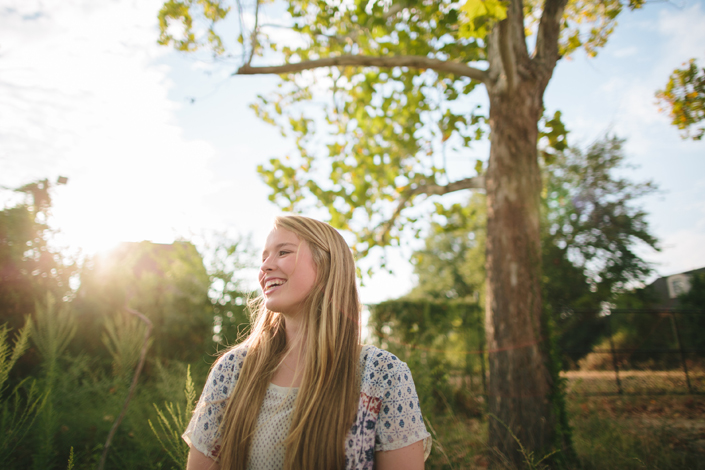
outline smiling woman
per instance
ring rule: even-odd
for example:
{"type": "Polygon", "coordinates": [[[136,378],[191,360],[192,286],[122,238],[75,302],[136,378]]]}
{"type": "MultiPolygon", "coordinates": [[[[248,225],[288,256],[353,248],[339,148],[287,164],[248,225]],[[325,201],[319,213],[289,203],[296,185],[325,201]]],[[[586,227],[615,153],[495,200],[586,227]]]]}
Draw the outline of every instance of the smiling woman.
{"type": "Polygon", "coordinates": [[[431,438],[425,427],[411,374],[407,366],[390,353],[360,343],[360,304],[355,280],[355,265],[351,251],[340,234],[327,224],[299,216],[278,217],[265,243],[259,277],[263,295],[251,305],[256,315],[251,335],[241,344],[225,352],[214,364],[189,426],[183,436],[191,447],[188,469],[279,469],[296,470],[365,469],[422,469],[430,448],[431,438]]]}

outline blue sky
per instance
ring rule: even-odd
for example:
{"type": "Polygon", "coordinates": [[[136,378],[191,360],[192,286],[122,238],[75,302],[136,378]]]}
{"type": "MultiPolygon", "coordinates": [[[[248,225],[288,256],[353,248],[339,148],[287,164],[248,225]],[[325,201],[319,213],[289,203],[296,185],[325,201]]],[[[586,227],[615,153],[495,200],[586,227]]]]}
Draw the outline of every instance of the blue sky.
{"type": "MultiPolygon", "coordinates": [[[[277,210],[267,199],[268,191],[255,172],[256,165],[291,151],[294,144],[282,138],[276,129],[258,120],[248,106],[257,94],[273,90],[278,79],[265,76],[229,77],[235,66],[216,66],[156,45],[158,0],[65,0],[59,3],[36,0],[0,0],[0,186],[13,187],[43,177],[69,176],[69,184],[56,190],[54,223],[62,232],[62,242],[93,253],[122,241],[150,240],[167,243],[176,237],[197,238],[213,230],[252,234],[256,245],[262,241],[277,210]]],[[[584,146],[610,132],[627,139],[626,152],[630,163],[639,167],[628,172],[634,180],[653,180],[663,191],[643,201],[655,234],[662,240],[662,253],[642,252],[665,275],[705,266],[705,142],[684,141],[657,110],[653,92],[664,85],[671,70],[693,56],[705,65],[705,2],[699,1],[648,4],[643,10],[624,14],[608,44],[594,60],[579,53],[558,65],[545,97],[546,111],[562,110],[571,143],[584,146]]],[[[395,275],[379,274],[363,288],[363,301],[374,302],[406,293],[414,281],[409,263],[410,245],[391,253],[395,275]]],[[[454,176],[470,175],[475,158],[485,158],[486,147],[452,158],[454,176]]],[[[0,193],[7,204],[9,192],[0,193]]]]}

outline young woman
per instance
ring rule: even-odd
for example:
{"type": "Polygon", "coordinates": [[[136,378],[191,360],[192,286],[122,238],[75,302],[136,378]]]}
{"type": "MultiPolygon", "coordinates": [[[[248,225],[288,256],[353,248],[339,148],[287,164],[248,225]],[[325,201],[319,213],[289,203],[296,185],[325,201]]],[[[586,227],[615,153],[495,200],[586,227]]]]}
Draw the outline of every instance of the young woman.
{"type": "Polygon", "coordinates": [[[351,251],[340,234],[327,224],[304,217],[291,215],[277,218],[263,250],[259,279],[263,294],[252,308],[255,314],[252,332],[244,342],[227,351],[214,364],[192,418],[183,437],[190,446],[188,469],[287,470],[332,470],[341,469],[414,470],[423,469],[425,459],[430,451],[431,437],[425,428],[409,367],[393,355],[376,347],[360,345],[360,303],[356,287],[355,266],[351,251]]]}

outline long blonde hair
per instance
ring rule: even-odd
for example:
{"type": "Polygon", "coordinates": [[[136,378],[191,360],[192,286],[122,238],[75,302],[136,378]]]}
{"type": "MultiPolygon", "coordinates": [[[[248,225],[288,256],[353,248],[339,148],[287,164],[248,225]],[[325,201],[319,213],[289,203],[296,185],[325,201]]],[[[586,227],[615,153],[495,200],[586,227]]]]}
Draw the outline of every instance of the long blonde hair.
{"type": "MultiPolygon", "coordinates": [[[[317,271],[315,284],[304,303],[301,334],[305,359],[300,389],[296,397],[290,430],[286,442],[285,470],[329,470],[345,467],[345,438],[354,421],[359,400],[360,303],[356,286],[354,259],[348,246],[340,234],[328,224],[300,216],[288,215],[275,218],[274,228],[281,228],[292,232],[309,245],[317,271]]],[[[247,464],[260,408],[272,377],[283,358],[287,348],[284,327],[284,316],[266,309],[261,296],[255,303],[253,330],[246,342],[248,349],[237,383],[228,402],[221,426],[220,465],[225,470],[244,470],[247,464]]]]}

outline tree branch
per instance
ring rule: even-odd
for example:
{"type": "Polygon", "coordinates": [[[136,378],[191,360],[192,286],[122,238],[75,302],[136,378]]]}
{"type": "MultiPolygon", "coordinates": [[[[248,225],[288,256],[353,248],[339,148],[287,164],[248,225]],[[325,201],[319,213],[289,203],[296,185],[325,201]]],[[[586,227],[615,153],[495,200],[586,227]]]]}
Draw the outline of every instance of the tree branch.
{"type": "Polygon", "coordinates": [[[247,61],[247,66],[251,63],[258,45],[258,37],[257,39],[258,31],[259,9],[260,4],[260,0],[256,0],[255,13],[255,22],[254,27],[251,34],[251,48],[250,55],[247,61]]]}
{"type": "Polygon", "coordinates": [[[384,245],[386,237],[402,211],[413,196],[424,194],[429,196],[434,195],[441,195],[465,189],[485,189],[485,181],[484,176],[477,176],[453,182],[446,185],[431,184],[418,186],[407,191],[402,197],[391,217],[382,225],[382,229],[376,238],[378,244],[384,245]]]}
{"type": "Polygon", "coordinates": [[[395,67],[407,67],[421,69],[430,69],[440,72],[452,73],[459,76],[464,76],[484,83],[487,79],[487,72],[474,68],[460,62],[448,61],[419,56],[380,57],[357,55],[347,55],[300,62],[275,66],[253,67],[247,64],[243,65],[234,75],[269,74],[285,74],[324,67],[345,66],[390,68],[395,67]]]}
{"type": "Polygon", "coordinates": [[[558,59],[558,43],[560,32],[561,20],[568,0],[545,0],[543,12],[540,21],[538,30],[534,56],[535,61],[541,62],[552,70],[558,59]]]}
{"type": "Polygon", "coordinates": [[[513,90],[517,82],[516,71],[516,60],[512,45],[512,26],[509,18],[501,21],[497,24],[499,40],[499,53],[507,84],[507,91],[513,90]]]}

